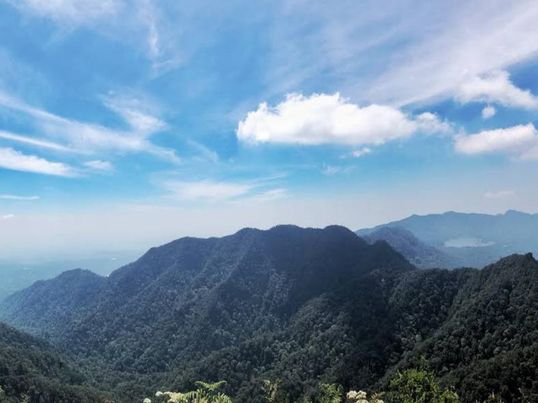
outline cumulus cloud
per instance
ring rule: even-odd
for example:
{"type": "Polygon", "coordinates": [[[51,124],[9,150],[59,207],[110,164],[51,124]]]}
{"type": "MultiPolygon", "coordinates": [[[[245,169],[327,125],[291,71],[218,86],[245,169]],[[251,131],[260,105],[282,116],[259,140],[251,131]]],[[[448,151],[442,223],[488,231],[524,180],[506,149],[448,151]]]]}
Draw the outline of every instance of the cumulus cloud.
{"type": "Polygon", "coordinates": [[[60,162],[52,162],[36,156],[24,154],[10,148],[0,148],[0,167],[7,169],[18,171],[22,171],[50,175],[69,177],[76,176],[76,174],[72,167],[60,162]]]}
{"type": "Polygon", "coordinates": [[[257,110],[249,112],[243,121],[238,122],[237,135],[241,141],[256,143],[275,143],[308,145],[331,144],[358,145],[380,145],[393,140],[406,138],[417,132],[435,132],[447,130],[448,126],[431,113],[424,113],[413,119],[394,107],[374,104],[362,107],[350,102],[339,94],[315,94],[308,96],[297,94],[288,94],[284,101],[273,107],[261,102],[257,110]]]}
{"type": "Polygon", "coordinates": [[[470,155],[487,154],[504,154],[518,158],[525,159],[538,159],[538,133],[534,125],[530,123],[526,125],[519,125],[511,127],[484,131],[474,134],[457,136],[455,140],[455,148],[457,152],[470,155]]]}
{"type": "Polygon", "coordinates": [[[496,110],[493,106],[489,105],[486,105],[482,110],[481,114],[483,119],[488,119],[492,117],[496,114],[496,110]]]}
{"type": "Polygon", "coordinates": [[[456,97],[461,103],[476,102],[496,103],[508,107],[530,109],[538,109],[538,98],[532,94],[529,90],[524,90],[514,85],[511,81],[508,72],[504,71],[494,71],[483,75],[473,77],[463,83],[457,90],[456,97]]]}

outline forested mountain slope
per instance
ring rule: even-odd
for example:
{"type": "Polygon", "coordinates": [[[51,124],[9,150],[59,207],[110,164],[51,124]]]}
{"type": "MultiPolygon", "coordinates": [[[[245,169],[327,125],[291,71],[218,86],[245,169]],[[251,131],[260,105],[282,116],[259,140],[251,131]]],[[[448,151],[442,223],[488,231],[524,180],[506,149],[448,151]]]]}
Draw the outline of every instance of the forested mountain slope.
{"type": "Polygon", "coordinates": [[[114,390],[126,401],[135,401],[157,390],[188,390],[196,380],[227,380],[226,392],[240,402],[263,402],[263,379],[277,380],[290,402],[314,395],[319,382],[338,383],[349,389],[383,389],[383,382],[397,368],[415,366],[421,356],[429,360],[437,374],[464,394],[464,403],[487,398],[491,391],[500,393],[510,402],[537,391],[536,376],[538,265],[531,255],[511,256],[483,270],[417,270],[385,242],[369,244],[347,229],[335,226],[320,230],[281,225],[265,232],[248,228],[228,237],[204,239],[184,238],[150,250],[137,261],[103,278],[81,271],[71,272],[13,295],[1,307],[1,316],[10,322],[44,335],[89,367],[97,383],[114,390]],[[494,372],[502,366],[499,379],[494,372]],[[520,358],[525,365],[515,365],[520,358]]]}
{"type": "Polygon", "coordinates": [[[381,241],[385,241],[410,261],[411,263],[420,268],[454,268],[463,266],[462,262],[456,257],[448,254],[419,240],[413,233],[401,227],[383,226],[361,236],[362,238],[371,243],[381,241]]]}
{"type": "Polygon", "coordinates": [[[0,401],[7,403],[12,402],[27,401],[31,403],[90,402],[105,402],[105,398],[95,391],[82,385],[84,380],[83,376],[71,368],[56,350],[45,343],[0,323],[0,401]]]}

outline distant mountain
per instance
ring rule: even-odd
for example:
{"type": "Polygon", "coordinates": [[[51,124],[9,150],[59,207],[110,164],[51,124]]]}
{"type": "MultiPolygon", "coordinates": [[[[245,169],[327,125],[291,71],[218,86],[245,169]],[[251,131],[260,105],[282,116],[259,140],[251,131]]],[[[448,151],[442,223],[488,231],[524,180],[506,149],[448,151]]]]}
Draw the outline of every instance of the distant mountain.
{"type": "Polygon", "coordinates": [[[140,253],[125,251],[119,251],[115,252],[102,252],[93,257],[89,258],[54,260],[33,259],[23,262],[4,259],[0,260],[0,276],[2,280],[0,283],[0,301],[9,295],[30,286],[36,281],[54,278],[63,272],[78,267],[82,267],[101,275],[108,275],[114,270],[138,257],[140,253]]]}
{"type": "Polygon", "coordinates": [[[71,368],[55,349],[43,342],[0,323],[0,401],[4,403],[29,401],[29,403],[94,402],[104,402],[105,398],[92,389],[82,385],[84,379],[82,375],[71,368]]]}
{"type": "Polygon", "coordinates": [[[100,292],[104,290],[106,279],[88,270],[76,269],[62,273],[52,280],[40,280],[29,287],[12,295],[4,304],[17,308],[9,315],[5,315],[4,319],[18,328],[36,335],[47,337],[63,331],[65,324],[77,319],[81,314],[94,304],[100,292]]]}
{"type": "MultiPolygon", "coordinates": [[[[387,227],[404,229],[413,234],[420,242],[429,247],[433,247],[444,255],[448,257],[448,261],[442,267],[455,267],[460,266],[481,267],[494,262],[504,256],[516,253],[523,254],[529,252],[538,253],[538,238],[535,233],[538,226],[538,214],[529,214],[511,210],[505,213],[496,215],[459,213],[453,212],[420,216],[414,215],[399,221],[395,221],[372,228],[357,231],[358,236],[367,236],[387,227]]],[[[411,261],[429,261],[428,254],[432,252],[428,250],[426,256],[414,257],[415,250],[411,249],[409,255],[407,249],[399,249],[395,244],[391,244],[411,261]]],[[[376,236],[376,239],[384,239],[391,243],[391,237],[389,233],[386,240],[383,236],[376,236]]]]}
{"type": "Polygon", "coordinates": [[[374,243],[380,241],[385,241],[397,251],[407,258],[411,263],[420,268],[451,268],[460,266],[461,262],[456,258],[449,255],[436,248],[421,241],[409,231],[401,227],[383,226],[361,236],[369,243],[374,243]]]}
{"type": "Polygon", "coordinates": [[[492,391],[507,401],[522,401],[524,396],[534,398],[538,392],[537,376],[538,320],[538,264],[531,255],[514,255],[484,269],[439,270],[433,269],[417,270],[385,242],[368,243],[345,228],[334,226],[322,229],[304,229],[292,226],[279,226],[267,231],[245,229],[228,237],[203,239],[184,238],[148,251],[143,257],[103,278],[78,269],[8,297],[0,307],[1,318],[45,336],[77,358],[102,388],[114,390],[120,401],[135,402],[157,390],[189,390],[195,380],[227,380],[225,392],[239,402],[263,402],[262,385],[265,379],[278,380],[289,402],[310,398],[318,382],[339,383],[347,389],[383,389],[387,377],[397,369],[413,366],[424,356],[444,382],[454,384],[466,402],[484,401],[492,391]]]}

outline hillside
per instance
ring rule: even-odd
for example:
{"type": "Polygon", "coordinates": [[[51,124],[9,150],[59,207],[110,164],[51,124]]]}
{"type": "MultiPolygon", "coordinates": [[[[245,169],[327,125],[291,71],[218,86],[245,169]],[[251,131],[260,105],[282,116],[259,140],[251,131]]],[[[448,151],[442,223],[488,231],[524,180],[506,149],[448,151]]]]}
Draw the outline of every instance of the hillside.
{"type": "Polygon", "coordinates": [[[74,370],[67,364],[66,360],[59,355],[57,351],[45,343],[0,323],[0,391],[0,402],[15,403],[26,400],[31,403],[92,402],[104,402],[105,398],[95,391],[83,385],[84,379],[82,375],[74,370]]]}
{"type": "Polygon", "coordinates": [[[196,380],[227,380],[226,391],[239,402],[262,402],[263,379],[277,380],[290,402],[314,395],[319,382],[342,384],[345,389],[383,389],[385,380],[395,369],[415,366],[424,356],[444,383],[455,386],[467,403],[486,398],[493,391],[512,401],[537,393],[536,372],[538,264],[530,255],[514,255],[482,270],[417,270],[385,242],[368,243],[345,228],[306,229],[281,225],[265,232],[248,228],[228,237],[207,239],[183,238],[148,251],[143,257],[104,278],[79,270],[39,283],[8,298],[1,307],[1,318],[49,338],[74,356],[91,372],[94,382],[105,389],[112,389],[126,401],[135,401],[157,390],[189,390],[196,380]]]}
{"type": "Polygon", "coordinates": [[[457,258],[449,255],[436,248],[421,241],[411,232],[403,228],[388,226],[383,226],[360,236],[371,244],[380,241],[385,241],[397,251],[407,258],[411,263],[420,268],[449,268],[462,267],[457,258]]]}
{"type": "MultiPolygon", "coordinates": [[[[516,253],[523,254],[529,252],[538,253],[538,240],[535,235],[538,227],[538,214],[531,214],[510,210],[505,213],[496,215],[447,212],[442,214],[414,215],[402,220],[387,223],[373,228],[363,229],[356,232],[360,236],[373,236],[377,239],[383,239],[390,243],[395,239],[391,233],[378,233],[386,228],[398,228],[408,231],[421,243],[426,246],[425,255],[418,254],[420,261],[428,261],[432,248],[449,258],[438,261],[446,268],[457,267],[474,267],[479,268],[492,263],[505,256],[516,253]]],[[[399,249],[410,261],[416,260],[415,250],[399,249]]],[[[397,251],[399,240],[391,244],[397,251]]]]}

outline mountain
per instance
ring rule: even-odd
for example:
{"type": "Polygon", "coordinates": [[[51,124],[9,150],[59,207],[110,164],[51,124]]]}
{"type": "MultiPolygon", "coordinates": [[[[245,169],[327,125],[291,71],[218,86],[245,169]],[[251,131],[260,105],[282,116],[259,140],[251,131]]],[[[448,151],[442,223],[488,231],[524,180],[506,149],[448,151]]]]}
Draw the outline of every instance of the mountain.
{"type": "Polygon", "coordinates": [[[36,281],[50,279],[70,269],[78,267],[83,267],[101,275],[108,275],[120,265],[127,263],[138,257],[140,253],[129,251],[117,251],[113,252],[101,252],[89,258],[54,260],[32,259],[28,259],[22,262],[11,259],[0,259],[0,275],[2,279],[0,283],[0,301],[15,292],[30,286],[36,281]]]}
{"type": "Polygon", "coordinates": [[[45,337],[71,354],[102,390],[113,390],[119,401],[134,402],[159,390],[190,390],[195,380],[227,380],[225,391],[238,402],[263,402],[263,380],[277,380],[288,402],[314,397],[318,383],[340,383],[346,389],[384,390],[388,377],[397,370],[416,366],[424,356],[445,384],[455,386],[465,402],[484,401],[492,391],[507,401],[521,401],[538,393],[536,351],[538,347],[538,264],[530,254],[511,256],[481,270],[416,269],[384,241],[370,244],[343,227],[333,226],[322,229],[304,229],[292,226],[279,226],[267,231],[245,229],[224,238],[183,238],[148,251],[143,257],[103,278],[79,269],[37,284],[6,299],[0,307],[1,318],[45,337]]]}
{"type": "Polygon", "coordinates": [[[105,402],[105,398],[94,390],[83,385],[84,377],[68,365],[66,361],[55,349],[43,342],[0,323],[0,401],[6,403],[27,401],[31,403],[89,402],[105,402]]]}
{"type": "Polygon", "coordinates": [[[106,282],[105,278],[87,270],[75,269],[63,273],[52,280],[40,280],[29,287],[14,294],[5,302],[6,306],[16,307],[9,314],[4,316],[4,320],[25,331],[41,336],[46,336],[62,331],[64,324],[69,323],[77,318],[91,305],[95,302],[99,292],[103,290],[106,282]]]}
{"type": "Polygon", "coordinates": [[[397,251],[407,258],[411,263],[420,268],[434,268],[439,267],[448,268],[452,268],[460,266],[460,262],[456,258],[449,255],[436,248],[421,241],[411,232],[401,227],[383,226],[361,236],[369,243],[374,243],[380,241],[385,241],[397,251]]]}
{"type": "Polygon", "coordinates": [[[415,346],[414,350],[403,360],[404,366],[408,366],[419,357],[426,356],[432,365],[434,370],[471,402],[480,401],[493,390],[505,401],[538,401],[538,263],[531,254],[510,256],[473,274],[458,292],[454,299],[447,319],[431,336],[415,346]]]}
{"type": "MultiPolygon", "coordinates": [[[[136,262],[118,269],[105,279],[80,270],[66,273],[50,281],[41,282],[6,299],[1,306],[1,317],[10,323],[47,337],[56,344],[85,360],[98,360],[123,381],[122,385],[133,393],[147,393],[139,379],[127,384],[122,374],[127,373],[147,378],[156,373],[166,373],[173,379],[191,380],[191,371],[205,371],[200,365],[240,346],[236,353],[245,354],[243,347],[261,342],[260,348],[267,349],[268,370],[279,361],[280,350],[270,352],[277,338],[298,343],[293,335],[303,316],[322,307],[328,329],[339,320],[349,320],[325,309],[338,310],[341,296],[353,293],[352,286],[357,284],[364,288],[361,278],[375,270],[393,271],[412,270],[413,266],[383,241],[370,245],[345,228],[334,226],[323,229],[303,229],[292,226],[279,226],[267,231],[245,229],[227,237],[206,239],[184,238],[150,250],[136,262]]],[[[351,351],[369,342],[361,332],[350,331],[341,344],[351,351]]],[[[229,379],[230,387],[240,390],[247,396],[252,393],[248,373],[244,371],[234,379],[229,379]]],[[[381,342],[372,352],[372,361],[384,361],[381,352],[385,347],[381,342]]],[[[377,313],[373,311],[354,311],[355,321],[366,314],[372,323],[377,313]]],[[[320,357],[317,371],[325,371],[324,363],[327,357],[320,357]]],[[[375,288],[366,288],[363,295],[353,298],[366,298],[375,288]]],[[[110,383],[116,380],[111,374],[110,383]]]]}
{"type": "MultiPolygon", "coordinates": [[[[428,247],[436,249],[449,258],[442,267],[448,268],[461,266],[474,267],[482,267],[508,255],[516,253],[523,254],[529,252],[538,253],[538,237],[536,237],[536,228],[538,228],[538,214],[531,214],[510,210],[505,213],[496,215],[449,212],[441,214],[420,215],[414,215],[399,221],[395,221],[372,228],[356,231],[359,236],[368,236],[388,227],[406,230],[428,247]]],[[[411,261],[416,260],[415,251],[411,249],[410,255],[405,248],[399,251],[411,261]]],[[[389,232],[386,239],[377,235],[376,239],[384,239],[391,244],[391,236],[389,232]]],[[[420,256],[419,261],[428,261],[429,255],[420,256]]],[[[398,250],[397,243],[393,245],[398,250]]]]}

